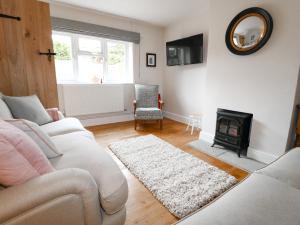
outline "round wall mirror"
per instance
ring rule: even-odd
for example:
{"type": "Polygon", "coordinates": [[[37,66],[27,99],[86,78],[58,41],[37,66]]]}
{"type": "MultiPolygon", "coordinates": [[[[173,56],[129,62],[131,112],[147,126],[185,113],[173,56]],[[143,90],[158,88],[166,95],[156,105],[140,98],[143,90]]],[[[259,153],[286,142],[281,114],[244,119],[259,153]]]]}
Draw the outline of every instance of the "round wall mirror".
{"type": "Polygon", "coordinates": [[[273,27],[273,23],[271,15],[265,10],[257,7],[253,7],[245,10],[240,13],[232,20],[227,29],[226,36],[226,44],[229,50],[233,53],[239,55],[247,55],[251,54],[255,52],[264,46],[270,37],[272,32],[273,27]]]}

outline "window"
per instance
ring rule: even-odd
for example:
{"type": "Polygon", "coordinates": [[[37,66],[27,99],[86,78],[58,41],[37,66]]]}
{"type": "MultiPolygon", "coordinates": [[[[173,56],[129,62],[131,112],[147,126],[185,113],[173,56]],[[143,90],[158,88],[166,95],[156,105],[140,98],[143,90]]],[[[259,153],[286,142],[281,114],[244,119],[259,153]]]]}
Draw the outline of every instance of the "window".
{"type": "Polygon", "coordinates": [[[90,84],[103,82],[104,83],[133,83],[133,47],[132,43],[128,42],[105,39],[61,32],[53,32],[52,39],[53,37],[54,50],[57,54],[55,58],[56,74],[58,83],[86,83],[90,84]]]}

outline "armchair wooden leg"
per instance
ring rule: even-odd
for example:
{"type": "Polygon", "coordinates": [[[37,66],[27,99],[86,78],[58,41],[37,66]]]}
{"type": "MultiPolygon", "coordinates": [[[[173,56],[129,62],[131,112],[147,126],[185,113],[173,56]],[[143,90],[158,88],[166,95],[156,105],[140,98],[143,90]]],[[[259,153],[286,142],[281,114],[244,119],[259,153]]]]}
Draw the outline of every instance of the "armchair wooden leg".
{"type": "Polygon", "coordinates": [[[137,128],[137,120],[134,120],[134,125],[136,131],[137,128]]]}
{"type": "Polygon", "coordinates": [[[160,130],[164,129],[163,128],[163,119],[161,119],[160,122],[160,130]]]}

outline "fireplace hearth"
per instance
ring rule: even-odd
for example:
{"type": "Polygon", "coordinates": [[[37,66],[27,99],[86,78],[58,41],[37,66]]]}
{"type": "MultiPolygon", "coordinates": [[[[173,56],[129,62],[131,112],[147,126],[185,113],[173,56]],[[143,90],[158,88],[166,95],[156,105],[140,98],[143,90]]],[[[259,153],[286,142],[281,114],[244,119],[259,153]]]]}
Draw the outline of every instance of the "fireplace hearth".
{"type": "Polygon", "coordinates": [[[217,112],[216,130],[215,135],[214,142],[212,146],[219,145],[226,148],[237,152],[239,158],[241,154],[246,156],[249,145],[250,140],[251,128],[252,124],[253,114],[223,109],[218,109],[217,112]]]}

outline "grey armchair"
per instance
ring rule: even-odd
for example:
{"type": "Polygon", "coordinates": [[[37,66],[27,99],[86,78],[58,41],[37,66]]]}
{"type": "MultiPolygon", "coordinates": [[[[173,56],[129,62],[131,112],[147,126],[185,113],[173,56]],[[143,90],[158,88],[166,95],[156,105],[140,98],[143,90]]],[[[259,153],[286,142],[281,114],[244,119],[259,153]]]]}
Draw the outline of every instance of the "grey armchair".
{"type": "Polygon", "coordinates": [[[135,94],[136,100],[133,101],[134,106],[135,128],[136,130],[138,122],[143,121],[150,120],[154,120],[159,121],[160,127],[161,130],[163,127],[163,118],[162,107],[164,103],[160,100],[159,102],[158,98],[159,92],[158,93],[159,86],[157,85],[146,85],[136,84],[135,87],[135,94]]]}

